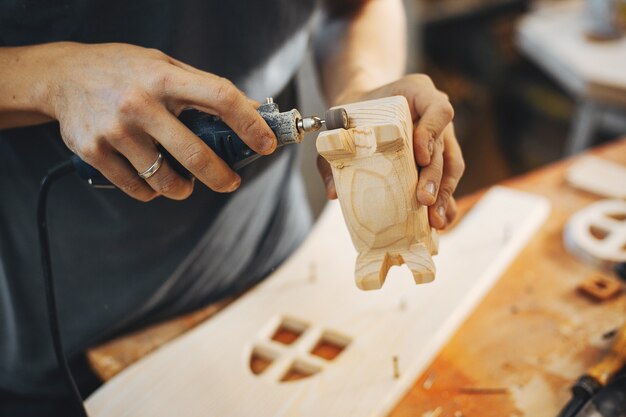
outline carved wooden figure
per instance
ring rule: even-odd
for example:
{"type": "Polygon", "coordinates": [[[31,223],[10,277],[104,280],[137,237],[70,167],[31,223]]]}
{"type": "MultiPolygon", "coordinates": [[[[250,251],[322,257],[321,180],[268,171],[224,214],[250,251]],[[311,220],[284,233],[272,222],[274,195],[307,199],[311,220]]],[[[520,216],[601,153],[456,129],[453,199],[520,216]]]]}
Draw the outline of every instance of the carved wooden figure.
{"type": "Polygon", "coordinates": [[[354,245],[359,253],[356,263],[355,276],[357,286],[364,290],[380,289],[391,266],[406,264],[412,272],[416,284],[434,281],[435,269],[431,256],[437,253],[438,244],[436,232],[429,225],[427,208],[418,203],[416,193],[418,177],[413,150],[413,125],[407,101],[402,95],[341,106],[347,111],[349,119],[349,130],[339,129],[323,132],[318,137],[316,146],[319,153],[330,163],[342,211],[354,245]]]}

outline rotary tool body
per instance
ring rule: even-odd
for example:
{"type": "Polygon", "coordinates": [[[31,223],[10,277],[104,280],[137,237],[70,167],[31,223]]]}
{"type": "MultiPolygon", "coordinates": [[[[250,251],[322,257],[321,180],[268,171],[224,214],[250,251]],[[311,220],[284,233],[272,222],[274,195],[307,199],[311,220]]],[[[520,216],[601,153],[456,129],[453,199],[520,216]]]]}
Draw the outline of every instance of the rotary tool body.
{"type": "MultiPolygon", "coordinates": [[[[194,109],[189,109],[182,112],[179,117],[182,123],[195,134],[234,170],[238,170],[258,159],[261,155],[255,152],[228,126],[216,116],[201,112],[194,109]]],[[[301,143],[305,132],[313,132],[321,129],[326,124],[328,129],[348,128],[348,117],[345,109],[339,108],[332,109],[327,112],[324,120],[317,117],[311,117],[303,118],[298,110],[294,109],[281,113],[278,105],[269,97],[257,110],[275,134],[277,141],[277,148],[290,144],[301,143]]],[[[100,188],[113,188],[112,184],[97,170],[85,162],[79,156],[73,155],[72,161],[77,174],[91,185],[100,188]]],[[[192,175],[185,167],[162,147],[158,145],[159,150],[175,171],[189,179],[192,175]]]]}

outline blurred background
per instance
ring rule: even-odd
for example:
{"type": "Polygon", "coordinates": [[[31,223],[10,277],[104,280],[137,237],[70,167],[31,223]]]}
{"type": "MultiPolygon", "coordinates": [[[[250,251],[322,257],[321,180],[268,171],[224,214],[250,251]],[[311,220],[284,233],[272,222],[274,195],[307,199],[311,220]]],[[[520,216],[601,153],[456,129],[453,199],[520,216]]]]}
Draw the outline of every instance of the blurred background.
{"type": "MultiPolygon", "coordinates": [[[[405,0],[409,23],[409,71],[427,73],[439,88],[448,94],[456,111],[455,122],[458,137],[464,152],[467,169],[456,196],[467,194],[506,178],[523,173],[564,157],[590,145],[594,145],[626,135],[626,85],[618,85],[626,76],[626,42],[623,32],[615,33],[612,25],[622,25],[626,11],[626,0],[405,0]],[[600,96],[589,97],[589,86],[604,76],[608,78],[600,96]]],[[[302,157],[302,167],[312,208],[315,214],[319,214],[325,202],[324,191],[316,169],[315,139],[307,138],[302,157]]],[[[303,112],[309,114],[323,114],[325,106],[319,95],[311,57],[298,75],[303,112]]]]}

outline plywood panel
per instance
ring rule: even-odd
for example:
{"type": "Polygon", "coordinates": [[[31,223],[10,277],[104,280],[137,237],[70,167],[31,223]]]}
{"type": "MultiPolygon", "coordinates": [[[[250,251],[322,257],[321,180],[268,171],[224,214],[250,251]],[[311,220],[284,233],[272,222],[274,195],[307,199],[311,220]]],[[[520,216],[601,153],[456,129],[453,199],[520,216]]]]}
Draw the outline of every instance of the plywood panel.
{"type": "Polygon", "coordinates": [[[455,229],[442,238],[437,264],[439,278],[431,284],[415,286],[408,270],[397,268],[391,269],[386,285],[381,291],[364,293],[354,287],[352,272],[356,256],[337,203],[330,204],[307,241],[295,255],[271,277],[214,318],[150,355],[114,378],[88,399],[87,406],[91,417],[153,417],[179,415],[197,417],[210,415],[233,416],[383,416],[391,409],[450,336],[545,220],[550,207],[543,198],[502,188],[495,188],[471,211],[455,229]],[[342,349],[332,361],[310,352],[324,339],[342,349]],[[285,344],[275,332],[281,328],[293,334],[285,344]],[[393,357],[397,359],[398,378],[394,378],[393,357]]]}

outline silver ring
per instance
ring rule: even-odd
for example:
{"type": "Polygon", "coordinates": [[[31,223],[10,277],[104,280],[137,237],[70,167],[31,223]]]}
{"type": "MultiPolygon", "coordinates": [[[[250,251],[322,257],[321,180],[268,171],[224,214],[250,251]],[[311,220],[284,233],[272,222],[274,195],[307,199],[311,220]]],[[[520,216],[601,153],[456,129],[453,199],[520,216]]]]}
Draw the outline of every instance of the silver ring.
{"type": "Polygon", "coordinates": [[[147,179],[154,175],[159,169],[162,165],[163,159],[163,155],[159,151],[156,161],[147,169],[143,172],[138,172],[138,175],[143,179],[147,179]]]}

